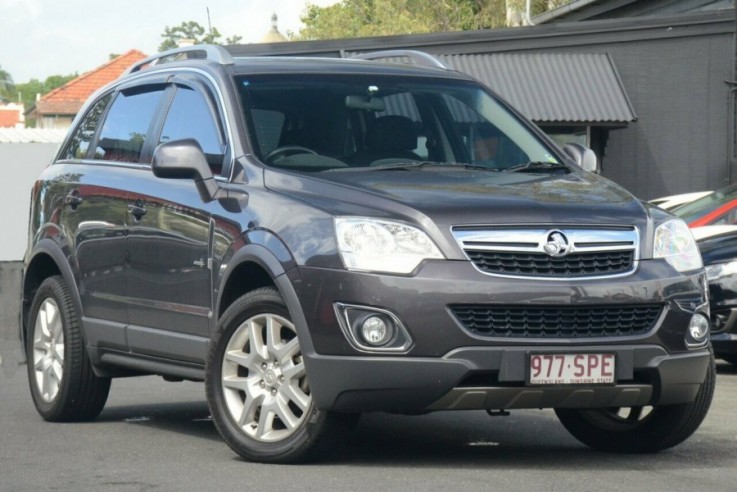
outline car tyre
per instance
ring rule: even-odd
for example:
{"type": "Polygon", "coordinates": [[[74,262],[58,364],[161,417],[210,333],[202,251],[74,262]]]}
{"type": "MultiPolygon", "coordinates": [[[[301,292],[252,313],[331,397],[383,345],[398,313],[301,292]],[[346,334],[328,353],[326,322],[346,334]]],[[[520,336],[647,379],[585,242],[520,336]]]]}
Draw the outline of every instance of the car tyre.
{"type": "Polygon", "coordinates": [[[601,451],[625,453],[654,453],[678,445],[694,433],[705,418],[712,401],[716,379],[715,361],[712,353],[706,378],[692,403],[649,407],[633,407],[583,410],[577,409],[555,409],[556,414],[563,425],[576,439],[593,448],[601,451]]]}
{"type": "Polygon", "coordinates": [[[357,420],[358,415],[329,412],[317,409],[311,394],[298,337],[287,308],[278,291],[272,287],[264,287],[245,294],[230,305],[223,315],[210,345],[206,373],[206,391],[208,404],[216,427],[227,444],[240,456],[250,461],[273,463],[293,463],[313,460],[323,456],[337,447],[357,420]]]}
{"type": "Polygon", "coordinates": [[[87,353],[81,331],[81,323],[68,286],[60,276],[52,276],[43,281],[36,292],[31,306],[26,344],[27,368],[32,397],[37,411],[47,421],[63,422],[93,420],[102,410],[108,397],[111,379],[96,376],[87,353]]]}

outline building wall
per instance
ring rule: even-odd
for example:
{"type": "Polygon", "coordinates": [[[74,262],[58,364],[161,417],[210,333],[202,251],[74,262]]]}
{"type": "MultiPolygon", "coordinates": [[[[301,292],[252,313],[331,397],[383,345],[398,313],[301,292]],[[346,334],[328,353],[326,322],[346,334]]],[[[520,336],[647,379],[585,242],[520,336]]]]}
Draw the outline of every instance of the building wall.
{"type": "Polygon", "coordinates": [[[639,120],[624,129],[610,131],[603,161],[603,174],[639,196],[648,199],[671,194],[720,188],[730,183],[728,151],[729,109],[728,103],[729,87],[724,81],[732,78],[733,37],[730,33],[706,36],[593,44],[539,51],[609,53],[612,57],[639,120]]]}
{"type": "Polygon", "coordinates": [[[73,121],[74,115],[65,116],[67,115],[40,115],[37,119],[37,128],[48,129],[68,129],[71,125],[73,121]]]}

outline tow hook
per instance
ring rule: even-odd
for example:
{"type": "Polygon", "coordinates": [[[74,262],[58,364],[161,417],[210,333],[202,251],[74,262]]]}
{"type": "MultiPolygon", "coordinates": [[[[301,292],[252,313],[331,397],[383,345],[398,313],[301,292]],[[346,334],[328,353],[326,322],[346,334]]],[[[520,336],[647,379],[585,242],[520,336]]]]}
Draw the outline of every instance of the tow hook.
{"type": "Polygon", "coordinates": [[[510,412],[506,411],[503,409],[496,410],[488,409],[486,411],[489,416],[494,417],[503,417],[510,416],[510,412]]]}

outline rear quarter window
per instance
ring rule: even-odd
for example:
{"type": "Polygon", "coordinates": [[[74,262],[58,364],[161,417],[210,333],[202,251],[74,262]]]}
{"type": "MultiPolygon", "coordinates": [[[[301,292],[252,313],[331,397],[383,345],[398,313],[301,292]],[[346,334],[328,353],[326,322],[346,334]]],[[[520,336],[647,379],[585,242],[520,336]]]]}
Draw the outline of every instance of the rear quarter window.
{"type": "Polygon", "coordinates": [[[83,159],[87,156],[87,152],[96,132],[97,128],[104,113],[112,98],[112,94],[108,94],[96,102],[88,112],[77,128],[69,142],[65,151],[62,156],[62,159],[70,160],[73,159],[83,159]]]}

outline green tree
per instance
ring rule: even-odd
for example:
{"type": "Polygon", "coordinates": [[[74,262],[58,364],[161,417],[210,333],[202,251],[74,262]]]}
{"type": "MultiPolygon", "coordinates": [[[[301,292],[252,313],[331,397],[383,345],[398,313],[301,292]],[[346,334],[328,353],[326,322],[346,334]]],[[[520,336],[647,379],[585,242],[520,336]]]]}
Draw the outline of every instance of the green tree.
{"type": "MultiPolygon", "coordinates": [[[[222,35],[214,26],[211,32],[207,32],[205,28],[195,21],[186,21],[177,26],[171,27],[166,26],[164,32],[161,36],[163,40],[159,47],[160,52],[178,47],[178,42],[185,39],[192,40],[194,44],[223,44],[220,39],[222,35]]],[[[242,40],[241,36],[234,35],[225,39],[225,44],[236,44],[242,40]]]]}
{"type": "Polygon", "coordinates": [[[79,75],[75,73],[67,75],[52,75],[48,77],[43,81],[34,78],[27,82],[16,84],[11,98],[16,101],[20,99],[27,110],[35,103],[37,94],[43,95],[65,84],[79,75]]]}
{"type": "MultiPolygon", "coordinates": [[[[305,27],[293,38],[302,40],[343,38],[405,34],[485,29],[506,25],[508,7],[523,12],[526,0],[343,0],[326,8],[308,4],[301,18],[305,27]]],[[[567,0],[533,0],[531,5],[532,15],[540,13],[565,2],[567,0]]]]}
{"type": "Polygon", "coordinates": [[[9,72],[5,71],[0,65],[0,98],[10,99],[15,92],[15,88],[13,80],[9,72]]]}

